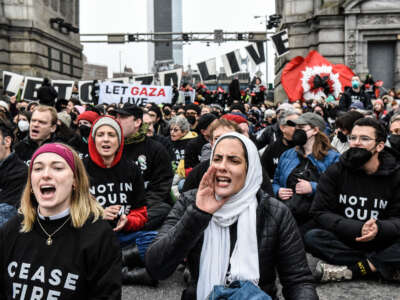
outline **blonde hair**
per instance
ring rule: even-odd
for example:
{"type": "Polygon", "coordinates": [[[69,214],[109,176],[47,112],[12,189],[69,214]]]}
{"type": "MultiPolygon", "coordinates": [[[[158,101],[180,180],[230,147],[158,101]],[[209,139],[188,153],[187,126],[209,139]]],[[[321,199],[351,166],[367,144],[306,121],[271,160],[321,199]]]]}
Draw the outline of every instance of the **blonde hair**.
{"type": "MultiPolygon", "coordinates": [[[[104,216],[104,210],[96,200],[89,192],[89,180],[84,165],[76,152],[70,147],[64,144],[61,144],[72,152],[74,159],[75,170],[74,177],[75,188],[72,192],[70,212],[73,228],[79,228],[83,226],[90,216],[93,216],[93,224],[99,218],[104,216]]],[[[32,192],[31,177],[31,173],[29,170],[27,182],[21,200],[21,205],[18,211],[23,217],[22,226],[20,230],[22,232],[30,232],[36,219],[38,202],[32,192]]]]}
{"type": "Polygon", "coordinates": [[[51,125],[55,125],[56,124],[58,119],[57,110],[53,107],[45,105],[39,105],[33,110],[32,114],[32,116],[35,111],[42,112],[49,112],[51,116],[51,125]]]}

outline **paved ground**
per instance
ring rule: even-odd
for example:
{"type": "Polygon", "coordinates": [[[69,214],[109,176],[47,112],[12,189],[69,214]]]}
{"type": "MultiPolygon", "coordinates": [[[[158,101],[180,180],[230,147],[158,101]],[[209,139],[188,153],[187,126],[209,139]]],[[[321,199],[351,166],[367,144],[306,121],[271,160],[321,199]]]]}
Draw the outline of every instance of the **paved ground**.
{"type": "MultiPolygon", "coordinates": [[[[392,284],[369,281],[350,281],[352,282],[347,282],[323,284],[318,285],[317,291],[321,300],[400,300],[400,284],[392,284]]],[[[159,299],[166,300],[171,300],[180,299],[181,292],[185,287],[183,280],[183,276],[180,271],[176,271],[169,279],[161,282],[157,288],[144,287],[140,286],[125,286],[123,289],[123,300],[133,300],[137,299],[144,300],[148,299],[153,300],[159,299]]],[[[311,258],[310,263],[311,269],[316,261],[311,258]]]]}

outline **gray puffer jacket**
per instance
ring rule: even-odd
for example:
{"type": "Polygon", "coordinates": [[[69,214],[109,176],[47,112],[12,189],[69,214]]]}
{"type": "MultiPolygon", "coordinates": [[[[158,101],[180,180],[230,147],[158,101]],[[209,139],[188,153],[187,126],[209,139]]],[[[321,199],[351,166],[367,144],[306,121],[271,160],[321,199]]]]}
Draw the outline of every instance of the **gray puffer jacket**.
{"type": "MultiPolygon", "coordinates": [[[[260,190],[257,195],[259,204],[257,210],[257,234],[259,254],[260,276],[259,287],[274,299],[277,299],[275,282],[277,270],[285,299],[308,300],[318,299],[315,289],[314,280],[307,263],[303,244],[294,219],[287,206],[260,190]]],[[[181,262],[186,258],[192,277],[192,289],[196,285],[199,274],[199,263],[203,240],[203,233],[212,217],[212,215],[202,211],[196,207],[195,202],[197,190],[192,190],[183,193],[170,212],[153,244],[148,249],[145,257],[146,267],[149,272],[154,278],[162,280],[170,276],[181,262]]]]}

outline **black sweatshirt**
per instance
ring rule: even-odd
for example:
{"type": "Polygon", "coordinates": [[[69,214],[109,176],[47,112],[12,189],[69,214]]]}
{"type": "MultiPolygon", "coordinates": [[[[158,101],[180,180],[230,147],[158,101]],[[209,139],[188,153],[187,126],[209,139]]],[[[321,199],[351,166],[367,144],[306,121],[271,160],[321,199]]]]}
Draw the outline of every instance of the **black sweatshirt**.
{"type": "Polygon", "coordinates": [[[12,153],[0,163],[0,203],[6,203],[13,206],[18,207],[20,202],[20,198],[27,181],[28,173],[28,169],[26,165],[23,161],[19,159],[15,153],[12,153]]]}
{"type": "Polygon", "coordinates": [[[200,163],[201,150],[202,150],[203,145],[207,143],[207,141],[202,134],[199,134],[196,138],[189,141],[186,146],[185,151],[185,169],[192,168],[193,168],[200,163]]]}
{"type": "Polygon", "coordinates": [[[359,243],[355,245],[368,244],[372,247],[393,242],[400,237],[400,163],[391,153],[391,149],[385,148],[379,155],[380,166],[374,174],[368,175],[362,169],[354,170],[349,167],[348,158],[345,153],[341,156],[340,161],[330,166],[325,173],[321,175],[311,210],[315,219],[323,228],[332,232],[342,239],[350,243],[356,243],[355,238],[360,237],[363,224],[371,218],[377,218],[378,234],[373,241],[366,243],[359,243]]]}
{"type": "Polygon", "coordinates": [[[90,192],[96,199],[103,208],[115,205],[121,205],[121,214],[128,216],[128,223],[123,230],[132,231],[138,230],[144,225],[147,220],[146,203],[144,198],[145,192],[143,179],[139,169],[134,163],[129,161],[124,157],[114,166],[110,168],[103,168],[97,165],[89,157],[84,160],[85,166],[90,179],[90,192]]]}
{"type": "Polygon", "coordinates": [[[285,145],[283,142],[283,136],[276,141],[271,144],[264,152],[261,158],[261,162],[263,167],[267,172],[270,178],[274,178],[274,174],[276,169],[278,165],[279,159],[283,152],[293,147],[290,145],[285,145]]]}
{"type": "MultiPolygon", "coordinates": [[[[21,226],[22,216],[15,217],[0,229],[0,300],[23,299],[58,299],[62,300],[91,299],[121,299],[121,252],[119,242],[106,221],[98,219],[94,224],[91,218],[79,229],[73,228],[70,221],[59,230],[53,237],[53,245],[47,246],[46,241],[47,237],[36,221],[32,230],[27,233],[19,232],[21,226]]],[[[40,220],[42,225],[48,233],[52,233],[66,221],[67,217],[56,220],[40,220]]]]}
{"type": "Polygon", "coordinates": [[[124,154],[128,160],[135,162],[141,170],[145,184],[146,194],[145,198],[148,208],[161,203],[169,202],[170,198],[170,192],[173,178],[173,174],[169,154],[163,145],[147,137],[146,137],[144,141],[139,143],[124,144],[124,154]]]}

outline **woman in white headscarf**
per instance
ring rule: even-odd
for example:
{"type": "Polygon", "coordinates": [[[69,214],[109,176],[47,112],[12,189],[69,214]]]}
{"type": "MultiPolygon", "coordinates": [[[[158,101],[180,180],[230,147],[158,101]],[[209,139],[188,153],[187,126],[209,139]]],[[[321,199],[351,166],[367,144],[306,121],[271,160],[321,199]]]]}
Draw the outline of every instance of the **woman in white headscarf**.
{"type": "Polygon", "coordinates": [[[192,277],[192,284],[183,292],[182,299],[206,300],[215,285],[223,285],[236,280],[251,281],[272,297],[276,298],[275,277],[275,269],[277,269],[283,286],[283,293],[286,299],[318,299],[313,283],[313,278],[307,264],[304,249],[294,220],[286,206],[264,193],[260,188],[262,180],[262,170],[256,146],[244,135],[232,132],[224,135],[218,139],[213,148],[210,167],[203,177],[198,190],[185,192],[177,202],[164,223],[155,241],[146,252],[146,266],[153,278],[164,279],[173,273],[179,263],[186,257],[192,277]]]}

